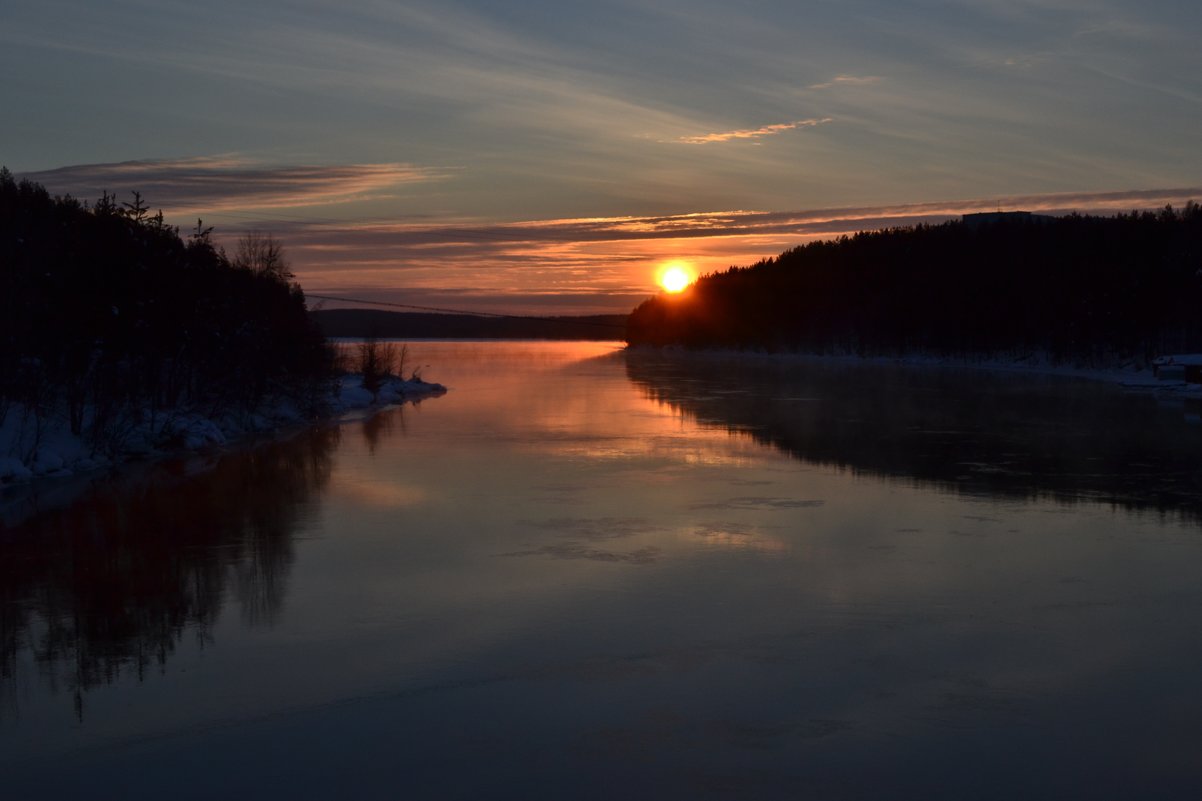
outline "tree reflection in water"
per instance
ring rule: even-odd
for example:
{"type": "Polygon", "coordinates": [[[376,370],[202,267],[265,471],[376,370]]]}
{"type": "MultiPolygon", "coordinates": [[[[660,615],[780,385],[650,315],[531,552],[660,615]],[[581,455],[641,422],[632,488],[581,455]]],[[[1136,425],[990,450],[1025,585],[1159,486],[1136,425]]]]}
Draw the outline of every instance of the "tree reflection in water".
{"type": "Polygon", "coordinates": [[[69,507],[41,515],[0,535],[0,684],[11,694],[21,651],[28,651],[42,679],[56,690],[73,693],[77,715],[82,717],[84,694],[133,671],[140,680],[149,668],[165,664],[186,634],[208,643],[226,596],[236,597],[246,624],[272,626],[281,608],[293,555],[293,537],[308,505],[328,479],[340,429],[333,426],[314,429],[290,439],[220,456],[213,467],[199,475],[183,475],[184,465],[153,471],[151,478],[100,485],[69,507]]]}
{"type": "MultiPolygon", "coordinates": [[[[406,432],[405,415],[406,406],[399,405],[391,409],[366,417],[361,424],[361,430],[370,453],[374,455],[383,437],[390,436],[398,429],[402,434],[406,432]]],[[[419,402],[414,401],[412,406],[417,406],[419,402]]]]}
{"type": "Polygon", "coordinates": [[[839,363],[814,359],[733,354],[667,353],[637,350],[627,351],[627,375],[652,398],[694,418],[744,434],[807,462],[843,467],[873,475],[916,481],[953,492],[1020,498],[1048,497],[1067,505],[1084,501],[1111,503],[1126,508],[1176,514],[1195,523],[1202,522],[1202,476],[1197,455],[1202,451],[1202,429],[1186,424],[1180,409],[1165,408],[1149,393],[1129,393],[1107,383],[982,370],[839,363]]]}

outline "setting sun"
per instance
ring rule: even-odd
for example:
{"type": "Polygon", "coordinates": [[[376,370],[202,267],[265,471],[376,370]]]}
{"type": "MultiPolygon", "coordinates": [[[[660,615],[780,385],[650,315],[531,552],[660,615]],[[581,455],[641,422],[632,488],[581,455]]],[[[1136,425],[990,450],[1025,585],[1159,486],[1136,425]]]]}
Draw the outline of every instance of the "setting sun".
{"type": "Polygon", "coordinates": [[[682,262],[673,262],[664,266],[658,275],[658,281],[661,287],[668,293],[679,293],[688,287],[694,278],[692,271],[682,262]]]}

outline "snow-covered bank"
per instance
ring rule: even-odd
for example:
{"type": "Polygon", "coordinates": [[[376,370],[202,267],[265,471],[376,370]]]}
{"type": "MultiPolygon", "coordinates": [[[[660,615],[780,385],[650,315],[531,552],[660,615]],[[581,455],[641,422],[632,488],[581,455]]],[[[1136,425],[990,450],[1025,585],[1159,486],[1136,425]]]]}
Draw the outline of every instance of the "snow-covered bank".
{"type": "Polygon", "coordinates": [[[220,448],[247,436],[279,431],[323,419],[338,420],[351,413],[368,414],[398,403],[413,402],[445,393],[445,386],[414,379],[387,378],[375,396],[363,387],[362,375],[350,374],[336,378],[329,397],[319,404],[321,415],[305,411],[299,403],[287,398],[276,398],[251,411],[207,413],[193,409],[159,411],[139,410],[117,424],[110,423],[102,442],[97,442],[86,423],[81,434],[73,434],[65,412],[35,413],[17,403],[8,408],[0,423],[0,487],[44,477],[66,477],[134,460],[220,448]]]}

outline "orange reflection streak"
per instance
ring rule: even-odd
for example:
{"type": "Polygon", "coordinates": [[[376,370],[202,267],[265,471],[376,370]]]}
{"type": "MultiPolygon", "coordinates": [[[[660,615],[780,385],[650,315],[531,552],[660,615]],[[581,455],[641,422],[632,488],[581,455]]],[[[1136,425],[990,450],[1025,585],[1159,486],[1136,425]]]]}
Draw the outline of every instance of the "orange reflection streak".
{"type": "Polygon", "coordinates": [[[378,481],[354,480],[338,480],[331,488],[335,493],[345,496],[359,504],[381,509],[395,509],[420,505],[428,499],[428,494],[422,489],[378,481]]]}
{"type": "Polygon", "coordinates": [[[755,531],[733,526],[719,525],[706,525],[682,533],[682,538],[691,541],[699,540],[707,546],[717,548],[759,551],[765,553],[782,554],[789,550],[788,542],[779,537],[765,536],[755,531]]]}
{"type": "MultiPolygon", "coordinates": [[[[522,342],[494,343],[417,341],[408,343],[414,363],[429,364],[429,376],[449,386],[450,391],[413,415],[424,423],[384,431],[374,450],[356,437],[343,441],[346,460],[331,493],[348,503],[388,511],[389,505],[436,509],[459,503],[456,490],[443,491],[454,478],[439,471],[456,462],[440,453],[461,438],[476,443],[472,470],[480,470],[482,503],[508,504],[513,497],[536,502],[520,513],[522,536],[557,545],[579,540],[580,547],[626,556],[651,548],[666,551],[682,548],[745,552],[768,558],[786,554],[796,547],[780,528],[810,515],[763,505],[759,496],[773,495],[777,474],[794,471],[789,457],[715,420],[703,420],[659,398],[631,380],[628,357],[612,342],[522,342]],[[556,522],[568,518],[588,520],[605,542],[572,533],[573,526],[556,522]],[[657,520],[605,540],[605,532],[625,521],[657,520]],[[552,527],[530,534],[530,521],[555,521],[552,527]],[[380,484],[390,475],[402,476],[397,490],[380,484]],[[456,432],[449,446],[444,432],[456,432]]],[[[510,541],[493,549],[506,554],[517,547],[510,541]]]]}
{"type": "Polygon", "coordinates": [[[573,382],[561,376],[578,371],[609,371],[607,362],[623,360],[618,342],[508,343],[502,352],[520,368],[509,368],[488,349],[473,343],[411,342],[408,349],[414,364],[429,364],[428,377],[448,385],[452,391],[437,400],[439,414],[461,414],[474,431],[517,430],[527,433],[506,447],[525,452],[594,460],[609,463],[625,460],[655,458],[667,464],[720,467],[748,466],[763,454],[763,447],[751,438],[731,434],[724,428],[692,419],[668,403],[647,395],[645,391],[623,380],[592,385],[589,392],[579,392],[573,382]],[[463,382],[477,384],[487,376],[487,398],[463,396],[457,389],[459,374],[450,369],[462,372],[463,382]]]}

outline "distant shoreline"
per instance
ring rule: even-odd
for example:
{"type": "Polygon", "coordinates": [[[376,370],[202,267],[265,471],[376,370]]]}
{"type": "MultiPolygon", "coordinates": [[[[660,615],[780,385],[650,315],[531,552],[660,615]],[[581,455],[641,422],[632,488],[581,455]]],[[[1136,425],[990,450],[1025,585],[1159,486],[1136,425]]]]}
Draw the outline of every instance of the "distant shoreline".
{"type": "Polygon", "coordinates": [[[1093,367],[1054,362],[1042,353],[1020,358],[953,357],[917,352],[900,355],[863,355],[852,353],[816,353],[800,351],[769,351],[726,348],[688,348],[677,346],[628,345],[630,352],[658,353],[702,360],[734,360],[745,362],[762,361],[766,363],[812,362],[830,365],[877,366],[963,370],[976,370],[1032,376],[1044,376],[1105,382],[1136,390],[1171,392],[1175,394],[1202,395],[1202,386],[1156,379],[1150,366],[1128,365],[1112,367],[1093,367]]]}
{"type": "Polygon", "coordinates": [[[464,314],[404,312],[364,309],[316,309],[309,312],[327,338],[444,339],[516,340],[521,339],[599,341],[625,340],[626,314],[539,317],[531,316],[477,316],[464,314]]]}

